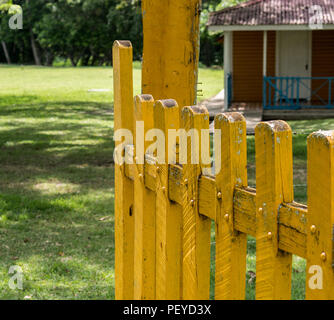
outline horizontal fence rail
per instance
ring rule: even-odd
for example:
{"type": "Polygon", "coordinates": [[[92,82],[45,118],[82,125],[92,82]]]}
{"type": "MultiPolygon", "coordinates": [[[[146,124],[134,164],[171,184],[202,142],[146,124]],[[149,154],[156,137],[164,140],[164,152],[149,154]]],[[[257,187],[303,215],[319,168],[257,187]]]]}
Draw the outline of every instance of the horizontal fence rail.
{"type": "Polygon", "coordinates": [[[302,108],[319,108],[330,109],[334,108],[334,77],[264,77],[263,82],[263,106],[265,110],[276,109],[286,110],[290,109],[294,110],[302,108]]]}
{"type": "Polygon", "coordinates": [[[155,100],[151,95],[132,96],[132,48],[128,43],[116,42],[114,46],[115,122],[116,148],[115,159],[125,158],[129,161],[115,164],[115,175],[116,299],[209,299],[210,287],[210,248],[211,220],[215,223],[216,250],[215,279],[215,299],[245,299],[247,234],[256,237],[256,299],[291,299],[292,254],[307,259],[306,299],[334,299],[334,237],[334,132],[317,132],[308,137],[308,207],[294,202],[292,158],[292,131],[285,121],[262,122],[255,129],[256,158],[256,190],[247,186],[247,154],[246,121],[240,113],[228,113],[217,115],[215,119],[214,164],[215,175],[212,175],[209,133],[209,115],[205,107],[196,106],[180,108],[175,100],[155,100]],[[186,145],[186,152],[182,151],[181,137],[174,141],[169,133],[181,128],[189,133],[184,141],[186,145]],[[118,136],[116,131],[124,126],[134,135],[129,139],[118,136]],[[166,162],[159,154],[163,153],[171,155],[172,161],[166,162]],[[148,136],[148,143],[141,144],[138,136],[148,136]],[[160,141],[156,131],[153,139],[153,128],[164,137],[160,141]],[[202,132],[197,136],[188,132],[202,132]],[[138,130],[138,121],[142,125],[138,130]]]}

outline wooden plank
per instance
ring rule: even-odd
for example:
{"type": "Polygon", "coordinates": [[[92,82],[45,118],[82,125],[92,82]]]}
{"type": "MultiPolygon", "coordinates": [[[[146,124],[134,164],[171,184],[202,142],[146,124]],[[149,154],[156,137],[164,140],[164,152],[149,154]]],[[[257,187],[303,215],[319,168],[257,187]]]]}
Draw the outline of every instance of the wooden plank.
{"type": "Polygon", "coordinates": [[[148,154],[145,154],[145,162],[144,166],[145,178],[145,186],[152,191],[156,191],[156,190],[157,164],[156,166],[157,161],[156,157],[153,156],[148,154]]]}
{"type": "MultiPolygon", "coordinates": [[[[133,163],[131,163],[125,162],[124,167],[124,172],[126,177],[131,180],[134,181],[135,169],[135,167],[133,163]]],[[[133,159],[134,157],[134,146],[132,145],[127,145],[125,149],[125,157],[133,159]]]]}
{"type": "Polygon", "coordinates": [[[252,188],[236,188],[234,195],[234,206],[233,210],[234,220],[234,225],[235,229],[241,232],[256,237],[256,190],[252,188]]]}
{"type": "Polygon", "coordinates": [[[215,299],[239,299],[245,299],[246,265],[247,235],[239,232],[235,230],[234,225],[233,209],[234,191],[235,187],[247,187],[247,156],[246,133],[246,119],[239,113],[226,113],[215,117],[215,129],[221,129],[221,149],[220,166],[221,170],[216,176],[216,181],[219,201],[217,203],[216,234],[216,258],[215,299]]]}
{"type": "Polygon", "coordinates": [[[303,205],[294,202],[292,203],[284,204],[280,206],[279,211],[279,226],[278,231],[279,245],[279,249],[297,255],[301,257],[306,258],[306,238],[307,234],[306,230],[307,224],[307,207],[303,205]]]}
{"type": "Polygon", "coordinates": [[[290,299],[291,293],[291,285],[292,255],[280,250],[278,246],[278,211],[279,207],[282,202],[293,202],[292,145],[292,133],[290,127],[283,120],[257,124],[255,131],[256,161],[256,205],[257,209],[256,224],[256,297],[258,300],[267,299],[271,300],[286,299],[290,299]]]}
{"type": "Polygon", "coordinates": [[[306,291],[306,298],[313,300],[317,299],[330,300],[334,299],[333,239],[334,211],[334,131],[324,132],[320,131],[309,136],[308,141],[308,219],[307,228],[308,232],[307,243],[307,268],[306,291]]]}
{"type": "Polygon", "coordinates": [[[155,193],[145,187],[144,163],[145,153],[149,143],[145,141],[146,132],[154,128],[154,119],[153,114],[154,100],[152,96],[147,95],[135,96],[135,126],[137,123],[137,128],[135,131],[135,155],[136,164],[133,165],[134,171],[134,218],[135,222],[134,232],[135,236],[134,249],[134,298],[137,300],[150,300],[155,299],[155,211],[156,207],[155,202],[156,200],[155,193]]]}
{"type": "Polygon", "coordinates": [[[217,195],[216,182],[214,178],[212,177],[202,175],[199,180],[199,213],[209,218],[214,221],[216,220],[216,203],[217,195]]]}
{"type": "MultiPolygon", "coordinates": [[[[159,170],[157,170],[156,189],[156,299],[161,300],[177,300],[181,298],[182,238],[182,215],[180,206],[175,203],[170,201],[168,194],[169,186],[169,179],[168,162],[165,156],[162,158],[158,157],[158,162],[159,170]]],[[[163,100],[155,102],[154,113],[155,128],[162,130],[165,136],[165,155],[168,155],[168,129],[179,129],[179,108],[175,100],[163,100]]]]}
{"type": "MultiPolygon", "coordinates": [[[[202,171],[202,161],[201,154],[202,140],[201,129],[209,129],[209,114],[206,108],[196,106],[194,107],[187,107],[183,108],[181,117],[182,121],[182,126],[186,131],[193,130],[193,137],[187,136],[187,159],[186,164],[183,164],[183,178],[188,181],[185,187],[183,198],[183,295],[183,299],[190,300],[209,299],[210,291],[210,249],[211,221],[207,218],[199,214],[198,202],[199,196],[198,192],[199,190],[198,182],[202,171]]],[[[206,146],[209,151],[209,144],[206,146]]]]}
{"type": "Polygon", "coordinates": [[[144,45],[142,75],[142,92],[151,94],[157,99],[167,99],[171,97],[177,101],[180,107],[196,104],[199,49],[199,23],[201,0],[142,0],[144,45]]]}
{"type": "MultiPolygon", "coordinates": [[[[115,163],[115,295],[117,300],[124,299],[126,300],[133,299],[134,259],[134,228],[133,205],[133,182],[125,176],[125,166],[115,163]]],[[[132,47],[130,42],[124,41],[116,41],[113,47],[114,109],[114,128],[115,132],[119,129],[126,129],[133,132],[133,87],[132,64],[132,47]]],[[[120,142],[116,140],[116,148],[120,142]]]]}
{"type": "Polygon", "coordinates": [[[169,167],[169,199],[181,205],[182,205],[184,189],[183,169],[181,166],[177,165],[170,164],[169,167]]]}

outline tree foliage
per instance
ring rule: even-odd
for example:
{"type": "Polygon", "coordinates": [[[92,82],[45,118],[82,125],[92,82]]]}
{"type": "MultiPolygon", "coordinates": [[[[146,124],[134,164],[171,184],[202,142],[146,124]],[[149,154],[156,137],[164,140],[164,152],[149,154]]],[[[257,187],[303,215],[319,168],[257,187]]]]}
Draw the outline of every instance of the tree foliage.
{"type": "MultiPolygon", "coordinates": [[[[110,65],[112,60],[112,45],[115,39],[127,39],[132,41],[134,49],[134,59],[140,59],[142,52],[142,33],[141,0],[14,0],[15,5],[23,8],[23,30],[10,30],[8,26],[8,10],[13,7],[12,1],[0,0],[0,10],[7,12],[1,15],[0,26],[0,39],[2,43],[6,44],[12,63],[40,63],[46,65],[51,65],[56,57],[70,60],[73,66],[79,65],[110,65]]],[[[201,61],[208,65],[222,63],[222,47],[218,40],[220,35],[210,35],[206,25],[209,12],[213,11],[224,6],[234,4],[238,0],[203,0],[203,5],[201,25],[201,61]]],[[[4,54],[0,49],[0,62],[6,61],[4,54]]]]}

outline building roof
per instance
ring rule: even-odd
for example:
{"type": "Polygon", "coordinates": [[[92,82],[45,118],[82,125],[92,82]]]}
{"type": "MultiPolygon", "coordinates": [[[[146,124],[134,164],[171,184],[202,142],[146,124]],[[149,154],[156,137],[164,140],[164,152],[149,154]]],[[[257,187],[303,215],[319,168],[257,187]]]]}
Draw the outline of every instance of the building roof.
{"type": "Polygon", "coordinates": [[[244,3],[228,8],[212,13],[210,16],[208,26],[251,26],[274,25],[308,25],[310,22],[310,18],[315,15],[311,12],[312,6],[320,6],[322,11],[322,23],[325,25],[334,24],[334,0],[251,0],[244,3]]]}

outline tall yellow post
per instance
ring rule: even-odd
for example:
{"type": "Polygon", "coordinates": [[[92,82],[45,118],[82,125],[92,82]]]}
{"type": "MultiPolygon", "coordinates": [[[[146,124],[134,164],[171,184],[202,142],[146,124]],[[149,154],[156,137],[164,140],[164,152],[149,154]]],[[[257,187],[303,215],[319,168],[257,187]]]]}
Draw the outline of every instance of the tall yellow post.
{"type": "MultiPolygon", "coordinates": [[[[133,204],[133,182],[125,174],[125,165],[120,165],[115,162],[115,291],[116,299],[124,299],[126,300],[133,299],[134,247],[134,227],[133,204]]],[[[132,53],[132,46],[130,42],[126,41],[116,41],[113,46],[114,98],[114,130],[123,129],[133,132],[133,115],[134,111],[133,94],[132,53]]],[[[116,142],[117,147],[120,142],[116,142]]]]}
{"type": "Polygon", "coordinates": [[[201,0],[142,0],[144,43],[142,78],[142,93],[152,94],[157,99],[175,99],[180,107],[192,105],[196,104],[198,63],[199,55],[199,20],[201,4],[201,0]]]}

